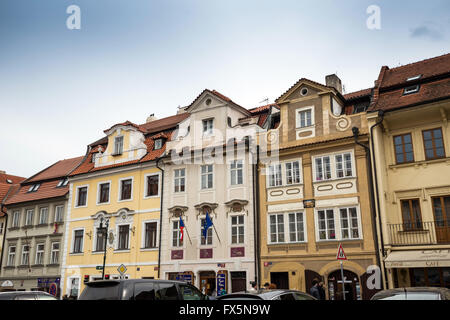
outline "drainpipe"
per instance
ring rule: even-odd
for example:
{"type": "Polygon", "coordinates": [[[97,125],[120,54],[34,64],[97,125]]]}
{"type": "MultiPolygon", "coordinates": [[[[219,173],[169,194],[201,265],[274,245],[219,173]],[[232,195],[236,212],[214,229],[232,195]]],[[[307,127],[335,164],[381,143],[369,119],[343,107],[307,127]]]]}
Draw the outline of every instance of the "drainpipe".
{"type": "MultiPolygon", "coordinates": [[[[373,169],[374,174],[373,174],[375,185],[376,202],[378,210],[378,222],[380,231],[381,253],[384,259],[384,254],[385,250],[384,247],[383,232],[381,218],[381,212],[380,205],[379,192],[377,174],[377,168],[375,158],[375,150],[373,130],[383,122],[384,118],[384,111],[380,110],[377,115],[381,118],[370,128],[371,143],[373,147],[372,157],[373,169]]],[[[383,276],[383,288],[386,289],[386,280],[383,276]]],[[[385,274],[384,267],[382,273],[385,274]]]]}
{"type": "Polygon", "coordinates": [[[160,167],[159,166],[159,161],[163,159],[159,157],[156,163],[156,167],[162,172],[161,186],[160,205],[160,212],[159,239],[159,243],[158,262],[158,269],[157,276],[158,274],[158,279],[160,279],[160,275],[161,255],[161,247],[162,227],[163,205],[164,185],[164,171],[165,170],[160,167]]]}
{"type": "Polygon", "coordinates": [[[5,223],[3,233],[2,245],[1,249],[2,248],[0,256],[0,272],[1,274],[1,270],[3,261],[3,252],[7,252],[5,251],[5,247],[6,233],[8,222],[8,216],[7,212],[3,212],[4,207],[2,203],[0,206],[0,212],[2,212],[5,214],[5,223]]]}
{"type": "Polygon", "coordinates": [[[261,281],[260,278],[260,257],[259,234],[259,228],[260,230],[259,221],[260,212],[259,189],[259,175],[258,171],[259,159],[259,146],[257,146],[256,152],[256,162],[253,166],[253,194],[254,228],[254,242],[255,264],[255,281],[257,285],[257,288],[260,288],[261,281]]]}
{"type": "Polygon", "coordinates": [[[375,194],[373,183],[372,172],[372,168],[370,148],[366,145],[358,141],[359,131],[359,127],[353,127],[352,130],[354,136],[354,140],[356,144],[364,148],[365,149],[367,169],[368,173],[368,182],[370,186],[369,191],[370,199],[370,203],[372,215],[372,230],[374,237],[375,246],[377,263],[380,268],[382,267],[381,265],[379,252],[378,235],[376,228],[376,216],[375,197],[374,192],[375,194]]]}

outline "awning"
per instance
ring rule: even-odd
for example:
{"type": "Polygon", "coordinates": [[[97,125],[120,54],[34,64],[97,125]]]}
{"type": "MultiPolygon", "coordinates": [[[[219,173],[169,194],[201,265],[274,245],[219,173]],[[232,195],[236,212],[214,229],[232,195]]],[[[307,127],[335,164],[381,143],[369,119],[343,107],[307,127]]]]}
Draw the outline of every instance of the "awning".
{"type": "Polygon", "coordinates": [[[450,267],[450,250],[426,250],[404,251],[395,251],[390,253],[385,260],[385,268],[402,268],[441,267],[450,267]]]}

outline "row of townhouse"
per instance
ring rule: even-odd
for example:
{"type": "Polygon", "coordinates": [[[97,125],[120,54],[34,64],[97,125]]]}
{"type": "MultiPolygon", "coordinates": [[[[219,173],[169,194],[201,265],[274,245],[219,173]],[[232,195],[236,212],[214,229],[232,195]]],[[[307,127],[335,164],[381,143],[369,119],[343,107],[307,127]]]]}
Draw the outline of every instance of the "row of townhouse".
{"type": "Polygon", "coordinates": [[[4,201],[7,211],[0,283],[4,289],[41,289],[64,295],[78,296],[87,282],[104,278],[137,278],[178,279],[192,283],[208,295],[220,291],[235,292],[250,289],[250,281],[275,283],[277,287],[309,291],[315,277],[325,282],[328,299],[351,299],[367,299],[382,288],[402,286],[450,286],[450,131],[447,120],[450,109],[450,54],[395,68],[383,67],[374,87],[349,94],[343,94],[341,80],[335,75],[327,76],[324,84],[301,78],[272,104],[251,109],[244,108],[215,90],[205,90],[189,105],[179,109],[176,115],[158,120],[152,115],[141,126],[128,121],[117,124],[104,131],[105,137],[89,145],[85,156],[61,161],[26,180],[4,201]],[[341,243],[349,260],[344,262],[344,280],[335,254],[341,243]],[[380,287],[373,287],[370,280],[375,265],[381,269],[380,287]]]}

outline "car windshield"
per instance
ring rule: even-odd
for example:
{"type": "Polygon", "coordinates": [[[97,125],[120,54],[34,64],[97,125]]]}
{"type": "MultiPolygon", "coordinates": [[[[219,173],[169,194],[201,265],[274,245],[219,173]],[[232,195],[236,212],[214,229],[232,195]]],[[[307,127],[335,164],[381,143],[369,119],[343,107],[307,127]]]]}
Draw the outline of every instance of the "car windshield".
{"type": "Polygon", "coordinates": [[[389,296],[378,299],[379,300],[440,300],[440,296],[438,293],[428,292],[407,292],[406,295],[403,291],[402,293],[395,293],[389,296]]]}
{"type": "Polygon", "coordinates": [[[84,290],[80,296],[79,300],[120,300],[119,293],[119,282],[112,282],[110,283],[105,283],[88,285],[84,290]]]}

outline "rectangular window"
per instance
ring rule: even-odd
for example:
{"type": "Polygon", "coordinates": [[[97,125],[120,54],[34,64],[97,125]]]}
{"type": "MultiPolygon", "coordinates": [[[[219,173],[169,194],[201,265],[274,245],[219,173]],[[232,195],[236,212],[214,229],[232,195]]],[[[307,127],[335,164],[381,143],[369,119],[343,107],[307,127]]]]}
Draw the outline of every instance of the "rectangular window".
{"type": "Polygon", "coordinates": [[[25,226],[29,226],[33,225],[33,222],[34,210],[31,209],[26,211],[26,217],[25,226]]]}
{"type": "Polygon", "coordinates": [[[144,248],[156,248],[157,244],[157,222],[148,222],[150,223],[145,223],[145,233],[144,248]]]}
{"type": "Polygon", "coordinates": [[[38,265],[43,265],[44,256],[44,252],[45,246],[44,244],[38,244],[36,250],[36,255],[35,264],[38,265]]]}
{"type": "Polygon", "coordinates": [[[352,158],[351,153],[345,153],[343,154],[335,155],[336,167],[336,174],[337,178],[351,177],[353,175],[352,170],[352,158]]]}
{"type": "Polygon", "coordinates": [[[115,137],[114,153],[115,155],[119,155],[123,153],[123,136],[118,136],[120,137],[115,137]]]}
{"type": "Polygon", "coordinates": [[[7,265],[10,266],[14,266],[15,264],[15,260],[16,248],[15,246],[11,246],[9,247],[8,256],[8,260],[7,265]]]}
{"type": "Polygon", "coordinates": [[[412,138],[410,133],[406,134],[400,135],[394,137],[394,143],[396,162],[398,164],[413,162],[414,162],[413,146],[412,142],[412,138]]]}
{"type": "Polygon", "coordinates": [[[403,224],[404,230],[413,230],[422,229],[422,220],[421,216],[420,203],[419,199],[412,199],[408,200],[401,200],[402,216],[403,220],[403,224]]]}
{"type": "Polygon", "coordinates": [[[325,157],[320,157],[315,159],[315,180],[318,181],[330,180],[332,176],[331,175],[331,170],[330,157],[328,156],[323,156],[325,157]]]}
{"type": "Polygon", "coordinates": [[[86,206],[87,204],[87,187],[81,187],[77,188],[78,192],[77,197],[77,206],[86,206]]]}
{"type": "Polygon", "coordinates": [[[310,108],[309,110],[299,111],[297,114],[297,128],[302,128],[312,126],[312,111],[310,108]]]}
{"type": "Polygon", "coordinates": [[[334,217],[334,210],[332,209],[328,209],[326,210],[320,210],[316,213],[318,213],[318,223],[319,239],[322,240],[335,240],[336,238],[335,224],[334,217]]]}
{"type": "Polygon", "coordinates": [[[286,173],[286,183],[287,185],[296,184],[300,183],[300,170],[299,161],[293,161],[295,162],[291,162],[285,163],[286,173]]]}
{"type": "Polygon", "coordinates": [[[281,164],[275,164],[269,166],[269,187],[281,186],[282,184],[282,179],[281,164]]]}
{"type": "Polygon", "coordinates": [[[82,253],[83,247],[83,242],[84,230],[75,230],[74,233],[74,238],[73,242],[74,244],[73,249],[73,253],[82,253]]]}
{"type": "Polygon", "coordinates": [[[360,237],[359,232],[359,225],[357,211],[356,207],[352,207],[348,208],[340,208],[341,228],[341,239],[357,239],[360,237]]]}
{"type": "Polygon", "coordinates": [[[177,220],[172,222],[172,241],[173,239],[172,246],[175,247],[182,247],[183,245],[183,240],[180,239],[181,232],[179,226],[179,220],[177,220]]]}
{"type": "Polygon", "coordinates": [[[102,252],[106,250],[106,240],[107,230],[104,226],[103,228],[97,228],[96,231],[96,248],[95,250],[99,252],[102,252]]]}
{"type": "Polygon", "coordinates": [[[418,92],[420,88],[420,86],[418,85],[413,85],[415,86],[410,86],[405,88],[403,94],[404,95],[406,95],[418,92]]]}
{"type": "Polygon", "coordinates": [[[119,228],[118,249],[120,250],[124,250],[129,249],[129,236],[130,226],[128,225],[120,225],[119,228]]]}
{"type": "Polygon", "coordinates": [[[121,180],[120,183],[120,191],[121,189],[120,196],[120,200],[130,200],[132,195],[132,179],[128,179],[124,180],[121,180]]]}
{"type": "Polygon", "coordinates": [[[243,184],[243,165],[242,160],[236,160],[232,162],[231,161],[230,167],[231,185],[239,185],[243,184]]]}
{"type": "Polygon", "coordinates": [[[59,264],[59,259],[60,243],[58,242],[54,242],[56,243],[52,243],[51,251],[50,264],[59,264]]]}
{"type": "Polygon", "coordinates": [[[284,243],[285,241],[284,224],[284,215],[282,214],[274,214],[269,216],[270,224],[269,226],[270,230],[270,242],[273,243],[284,243]]]}
{"type": "Polygon", "coordinates": [[[445,158],[445,152],[444,148],[443,137],[441,127],[436,129],[428,130],[423,131],[423,136],[425,151],[426,159],[429,160],[441,158],[445,158]]]}
{"type": "Polygon", "coordinates": [[[213,131],[213,119],[206,119],[208,120],[203,120],[203,135],[212,135],[213,131]]]}
{"type": "Polygon", "coordinates": [[[29,245],[24,245],[22,248],[22,254],[21,265],[29,265],[29,249],[30,249],[29,245]]]}
{"type": "Polygon", "coordinates": [[[159,175],[151,175],[146,177],[146,197],[149,197],[158,196],[159,192],[159,175]]]}
{"type": "Polygon", "coordinates": [[[48,215],[48,208],[42,208],[40,209],[39,220],[39,224],[45,224],[47,223],[48,215]]]}
{"type": "Polygon", "coordinates": [[[0,222],[0,235],[3,234],[3,228],[4,226],[3,222],[0,222]]]}
{"type": "Polygon", "coordinates": [[[107,203],[109,202],[110,184],[111,183],[101,183],[99,186],[99,199],[98,203],[107,203]]]}
{"type": "Polygon", "coordinates": [[[292,242],[301,242],[305,241],[304,226],[303,213],[301,212],[297,212],[299,213],[289,213],[288,215],[289,227],[289,241],[292,242]]]}
{"type": "Polygon", "coordinates": [[[244,242],[244,216],[242,215],[240,216],[232,216],[231,219],[231,230],[232,244],[243,244],[244,242]]]}
{"type": "Polygon", "coordinates": [[[174,172],[174,192],[176,193],[185,191],[185,170],[184,168],[182,169],[175,169],[174,172]]]}
{"type": "MultiPolygon", "coordinates": [[[[213,228],[212,226],[208,228],[206,234],[206,239],[203,235],[204,225],[206,223],[206,219],[204,218],[202,219],[200,219],[201,225],[201,231],[200,235],[201,239],[201,245],[212,245],[212,236],[213,228]]],[[[212,221],[212,218],[211,219],[212,221]]]]}
{"type": "Polygon", "coordinates": [[[61,222],[63,221],[64,213],[64,206],[56,206],[55,209],[55,222],[61,222]]]}
{"type": "Polygon", "coordinates": [[[20,213],[19,211],[15,211],[13,214],[12,227],[19,227],[20,225],[20,213]]]}
{"type": "Polygon", "coordinates": [[[156,140],[155,141],[155,145],[154,149],[157,150],[162,148],[162,139],[158,139],[156,140]]]}
{"type": "Polygon", "coordinates": [[[213,188],[213,165],[205,165],[201,166],[201,189],[209,189],[213,188]]]}

